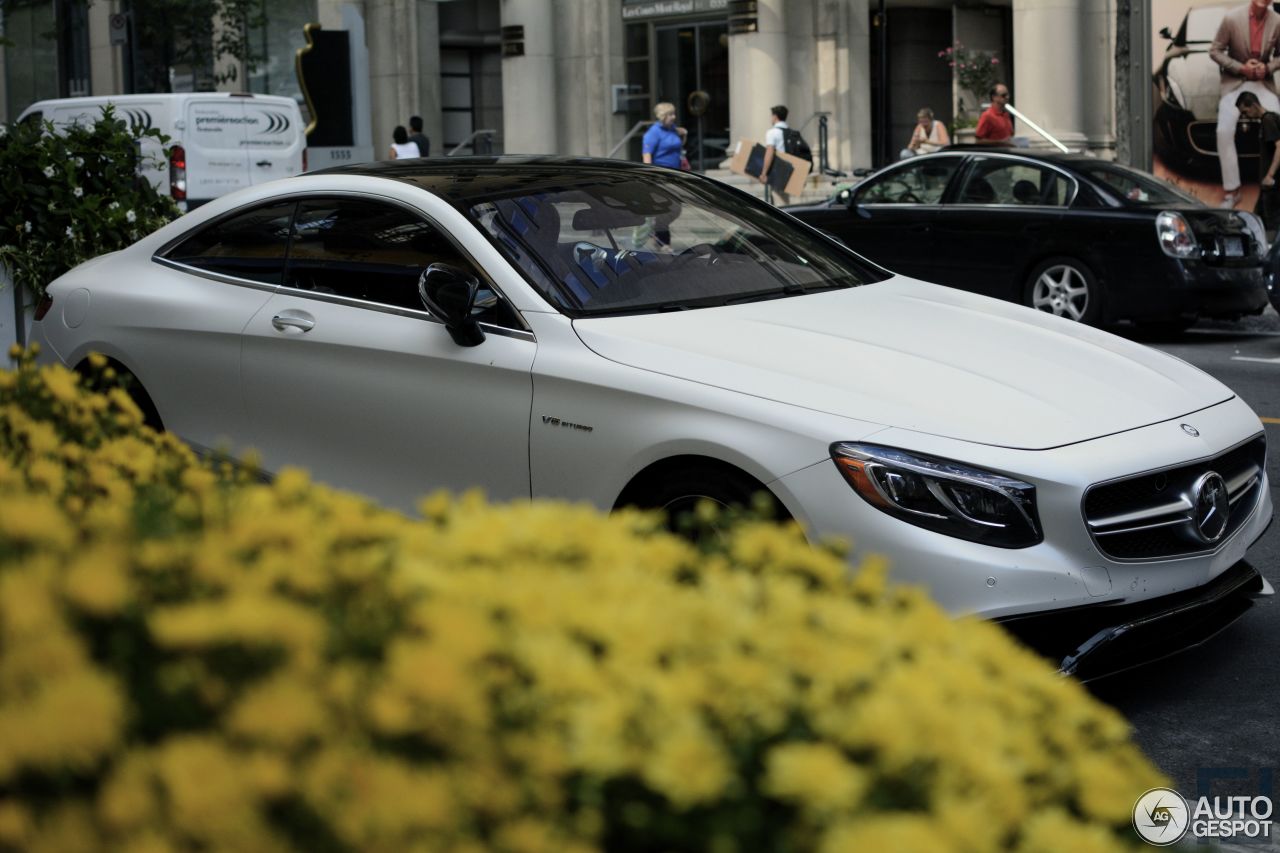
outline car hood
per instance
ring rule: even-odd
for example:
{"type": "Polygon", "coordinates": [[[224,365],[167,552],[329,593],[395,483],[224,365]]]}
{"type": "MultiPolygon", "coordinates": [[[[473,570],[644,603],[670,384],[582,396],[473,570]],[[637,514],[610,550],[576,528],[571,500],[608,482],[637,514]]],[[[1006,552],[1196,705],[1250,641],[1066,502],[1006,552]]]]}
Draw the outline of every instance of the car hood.
{"type": "Polygon", "coordinates": [[[1044,449],[1129,430],[1183,415],[1231,399],[1232,392],[1208,375],[1175,358],[1125,339],[1020,306],[901,277],[870,285],[789,298],[682,312],[574,320],[580,340],[600,356],[634,367],[834,415],[973,442],[1013,448],[1044,449]]]}

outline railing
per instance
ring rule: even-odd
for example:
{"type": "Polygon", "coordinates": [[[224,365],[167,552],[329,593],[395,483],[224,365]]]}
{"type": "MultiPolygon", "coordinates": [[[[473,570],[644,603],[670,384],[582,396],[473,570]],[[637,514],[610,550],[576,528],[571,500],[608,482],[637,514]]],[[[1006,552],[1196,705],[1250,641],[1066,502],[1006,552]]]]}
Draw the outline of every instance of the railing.
{"type": "Polygon", "coordinates": [[[611,150],[607,156],[609,158],[613,158],[622,147],[632,138],[638,133],[646,129],[651,125],[655,123],[653,120],[643,120],[637,122],[618,142],[611,150]]]}
{"type": "Polygon", "coordinates": [[[1039,126],[1033,121],[1013,107],[1011,104],[1006,104],[1004,108],[1030,127],[1041,136],[1052,144],[1063,153],[1069,153],[1068,147],[1039,126]]]}
{"type": "Polygon", "coordinates": [[[811,115],[801,126],[798,131],[803,135],[803,131],[814,119],[818,119],[818,157],[815,172],[819,174],[824,174],[834,177],[845,177],[845,172],[831,168],[829,161],[829,140],[828,117],[830,113],[826,111],[818,111],[811,115]]]}
{"type": "Polygon", "coordinates": [[[481,129],[473,132],[458,144],[448,151],[445,156],[451,157],[457,154],[457,152],[466,147],[471,146],[474,154],[488,154],[492,140],[496,136],[497,131],[493,129],[481,129]],[[475,144],[475,140],[485,139],[483,146],[475,144]],[[485,150],[481,151],[482,146],[485,150]]]}

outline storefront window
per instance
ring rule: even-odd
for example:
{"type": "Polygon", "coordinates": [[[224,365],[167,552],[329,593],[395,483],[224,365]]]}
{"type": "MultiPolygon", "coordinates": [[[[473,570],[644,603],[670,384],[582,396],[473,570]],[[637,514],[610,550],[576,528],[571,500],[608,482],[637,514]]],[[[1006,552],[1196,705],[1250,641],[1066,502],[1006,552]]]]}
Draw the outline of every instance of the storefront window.
{"type": "Polygon", "coordinates": [[[17,5],[9,7],[3,14],[3,34],[11,43],[5,49],[5,87],[7,115],[12,119],[34,101],[59,97],[57,35],[54,2],[33,5],[17,5]]]}
{"type": "Polygon", "coordinates": [[[248,91],[290,97],[302,102],[302,95],[295,69],[295,51],[305,46],[304,25],[318,21],[317,0],[273,0],[265,6],[266,25],[256,30],[252,36],[253,50],[260,58],[254,71],[249,74],[248,91]]]}

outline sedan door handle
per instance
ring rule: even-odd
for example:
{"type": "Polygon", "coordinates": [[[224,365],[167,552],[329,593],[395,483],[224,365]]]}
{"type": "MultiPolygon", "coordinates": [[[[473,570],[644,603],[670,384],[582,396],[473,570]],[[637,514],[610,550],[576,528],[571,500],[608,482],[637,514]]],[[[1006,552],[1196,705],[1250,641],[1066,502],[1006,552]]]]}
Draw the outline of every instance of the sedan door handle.
{"type": "Polygon", "coordinates": [[[257,161],[256,165],[260,167],[268,167],[272,164],[270,160],[257,161]]]}
{"type": "Polygon", "coordinates": [[[310,331],[315,325],[314,318],[305,312],[297,310],[286,310],[272,317],[272,324],[275,329],[282,332],[286,332],[291,329],[296,329],[303,333],[310,331]]]}

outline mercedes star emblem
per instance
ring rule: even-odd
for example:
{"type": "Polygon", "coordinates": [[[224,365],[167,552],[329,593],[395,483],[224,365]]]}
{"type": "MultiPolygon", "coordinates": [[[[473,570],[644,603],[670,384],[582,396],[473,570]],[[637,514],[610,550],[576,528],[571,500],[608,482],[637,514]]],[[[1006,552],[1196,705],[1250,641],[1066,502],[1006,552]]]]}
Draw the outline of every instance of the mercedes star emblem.
{"type": "Polygon", "coordinates": [[[1193,529],[1197,536],[1206,544],[1216,543],[1223,537],[1227,528],[1230,505],[1227,487],[1221,475],[1214,471],[1208,471],[1195,482],[1192,489],[1193,511],[1193,529]]]}
{"type": "Polygon", "coordinates": [[[1181,424],[1181,429],[1190,436],[1197,437],[1200,435],[1199,431],[1194,427],[1188,424],[1185,423],[1181,424]]]}

